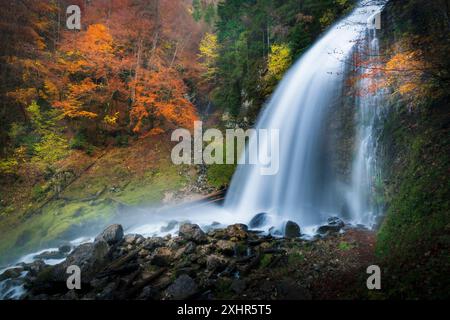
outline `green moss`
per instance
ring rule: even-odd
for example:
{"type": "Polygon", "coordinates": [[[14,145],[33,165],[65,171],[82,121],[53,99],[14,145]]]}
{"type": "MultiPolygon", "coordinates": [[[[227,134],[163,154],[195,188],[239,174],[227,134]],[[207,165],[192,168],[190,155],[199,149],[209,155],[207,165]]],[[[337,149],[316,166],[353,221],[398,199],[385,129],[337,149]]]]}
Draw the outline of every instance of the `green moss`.
{"type": "Polygon", "coordinates": [[[384,171],[386,175],[385,197],[388,203],[388,209],[378,234],[377,247],[377,255],[385,264],[394,280],[387,282],[390,296],[406,298],[416,298],[421,296],[441,298],[449,294],[447,275],[442,271],[450,268],[449,250],[450,246],[449,228],[450,224],[450,182],[448,178],[450,137],[442,127],[448,117],[438,111],[408,113],[400,110],[391,112],[383,133],[383,143],[387,157],[384,164],[384,171]]]}
{"type": "Polygon", "coordinates": [[[261,259],[260,264],[260,268],[265,268],[269,266],[272,261],[273,257],[273,254],[264,254],[262,258],[261,259]]]}
{"type": "Polygon", "coordinates": [[[343,251],[348,251],[352,249],[353,249],[353,245],[350,244],[350,243],[343,241],[339,243],[339,249],[343,251]]]}

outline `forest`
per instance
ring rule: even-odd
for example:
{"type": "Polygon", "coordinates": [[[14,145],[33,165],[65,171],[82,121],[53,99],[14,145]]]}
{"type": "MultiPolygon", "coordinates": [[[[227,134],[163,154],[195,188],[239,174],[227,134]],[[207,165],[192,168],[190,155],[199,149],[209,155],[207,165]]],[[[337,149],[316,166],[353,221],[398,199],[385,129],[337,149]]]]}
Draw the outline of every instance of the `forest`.
{"type": "MultiPolygon", "coordinates": [[[[449,111],[450,75],[450,2],[446,0],[353,1],[347,0],[0,0],[0,209],[0,299],[28,298],[71,299],[109,299],[209,299],[205,292],[213,291],[213,299],[241,299],[244,293],[255,299],[448,299],[450,291],[449,275],[450,219],[450,115],[449,111]],[[262,180],[235,163],[175,165],[170,157],[174,143],[170,135],[177,129],[194,130],[195,121],[202,121],[205,129],[281,128],[281,173],[272,180],[262,180]],[[59,262],[57,267],[79,257],[73,240],[83,238],[94,239],[87,272],[90,291],[81,294],[62,292],[49,259],[59,262]],[[367,23],[372,5],[381,11],[382,29],[349,41],[346,36],[367,23]],[[383,268],[383,290],[365,290],[366,267],[376,264],[383,268]],[[125,286],[112,289],[97,283],[94,273],[108,274],[110,284],[117,277],[128,277],[127,266],[137,273],[125,286]],[[81,8],[81,30],[67,29],[68,6],[81,8]],[[114,223],[121,242],[104,238],[105,248],[98,249],[98,233],[114,223]],[[195,290],[181,294],[175,289],[178,282],[195,282],[195,290]],[[263,278],[272,278],[280,297],[258,282],[263,278]],[[32,276],[22,277],[18,275],[32,265],[39,270],[32,276]],[[196,271],[207,269],[210,278],[195,278],[196,271]],[[157,242],[168,234],[173,236],[171,244],[157,242]],[[233,271],[248,277],[237,284],[233,271]],[[351,21],[360,9],[364,22],[351,21]],[[108,251],[99,261],[92,262],[100,250],[108,251]],[[146,239],[129,237],[144,231],[146,239]],[[252,224],[265,235],[252,234],[252,224]],[[205,216],[197,219],[196,213],[210,210],[205,216]],[[32,261],[21,259],[37,251],[32,261]],[[181,263],[183,251],[191,260],[181,263]],[[321,285],[333,278],[328,289],[321,285]],[[120,257],[133,255],[126,263],[120,257]]],[[[227,141],[223,154],[236,148],[227,141]]]]}

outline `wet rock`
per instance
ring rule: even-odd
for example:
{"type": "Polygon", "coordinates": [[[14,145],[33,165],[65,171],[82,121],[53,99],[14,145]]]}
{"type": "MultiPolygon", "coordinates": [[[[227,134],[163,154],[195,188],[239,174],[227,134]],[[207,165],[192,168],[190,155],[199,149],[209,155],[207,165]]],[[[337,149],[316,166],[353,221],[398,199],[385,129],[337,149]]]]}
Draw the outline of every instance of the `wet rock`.
{"type": "Polygon", "coordinates": [[[95,240],[97,241],[101,239],[102,239],[108,243],[109,245],[113,245],[119,242],[123,239],[124,236],[123,227],[120,225],[115,224],[110,226],[103,231],[95,240]]]}
{"type": "Polygon", "coordinates": [[[169,266],[172,260],[173,253],[172,252],[169,248],[157,248],[151,258],[151,264],[156,266],[163,267],[169,266]]]}
{"type": "Polygon", "coordinates": [[[143,242],[143,248],[144,246],[146,250],[152,251],[157,248],[165,246],[165,242],[163,238],[157,237],[153,238],[149,238],[144,241],[143,242]]]}
{"type": "Polygon", "coordinates": [[[177,250],[177,251],[175,254],[174,259],[179,259],[183,257],[191,254],[195,252],[197,246],[196,245],[194,242],[188,242],[186,245],[177,250]]]}
{"type": "Polygon", "coordinates": [[[198,287],[196,283],[189,275],[183,274],[175,280],[175,282],[167,289],[165,294],[165,298],[169,300],[184,300],[188,299],[192,297],[198,293],[198,287]]]}
{"type": "Polygon", "coordinates": [[[61,251],[47,251],[35,256],[34,255],[34,259],[39,260],[58,260],[63,259],[65,258],[65,254],[60,252],[61,251]]]}
{"type": "Polygon", "coordinates": [[[196,243],[204,243],[208,240],[205,234],[198,225],[192,224],[183,224],[180,228],[179,232],[179,236],[185,240],[189,241],[193,241],[196,243]]]}
{"type": "Polygon", "coordinates": [[[284,233],[286,238],[297,238],[301,236],[301,230],[298,224],[292,221],[288,221],[286,224],[284,233]]]}
{"type": "Polygon", "coordinates": [[[46,264],[41,260],[37,260],[30,264],[23,265],[24,270],[29,272],[29,276],[34,276],[40,273],[46,266],[46,264]]]}
{"type": "Polygon", "coordinates": [[[248,238],[248,228],[246,225],[242,224],[237,224],[229,226],[228,226],[226,230],[227,234],[230,239],[234,238],[238,240],[244,240],[248,238]]]}
{"type": "Polygon", "coordinates": [[[234,254],[235,250],[235,246],[233,242],[224,240],[220,240],[216,243],[217,249],[217,250],[225,255],[231,256],[234,254]]]}
{"type": "Polygon", "coordinates": [[[60,246],[58,250],[61,253],[65,255],[69,254],[72,249],[72,246],[70,245],[62,245],[64,246],[60,246]]]}
{"type": "Polygon", "coordinates": [[[267,213],[259,213],[250,221],[249,226],[252,229],[260,228],[266,224],[268,220],[268,216],[267,213]]]}
{"type": "Polygon", "coordinates": [[[325,225],[318,228],[317,232],[319,235],[323,235],[333,233],[337,233],[341,231],[345,226],[345,224],[340,218],[336,217],[332,217],[328,219],[328,225],[325,225]]]}
{"type": "Polygon", "coordinates": [[[135,234],[129,234],[124,237],[124,240],[125,244],[129,245],[132,244],[136,244],[138,245],[142,243],[145,239],[143,236],[135,234]]]}
{"type": "Polygon", "coordinates": [[[221,256],[217,255],[211,255],[206,258],[206,265],[208,270],[213,271],[219,272],[223,270],[227,267],[228,263],[228,260],[221,256]]]}
{"type": "Polygon", "coordinates": [[[0,281],[3,281],[7,279],[15,279],[21,276],[21,274],[23,270],[22,268],[13,268],[7,270],[0,275],[0,281]]]}

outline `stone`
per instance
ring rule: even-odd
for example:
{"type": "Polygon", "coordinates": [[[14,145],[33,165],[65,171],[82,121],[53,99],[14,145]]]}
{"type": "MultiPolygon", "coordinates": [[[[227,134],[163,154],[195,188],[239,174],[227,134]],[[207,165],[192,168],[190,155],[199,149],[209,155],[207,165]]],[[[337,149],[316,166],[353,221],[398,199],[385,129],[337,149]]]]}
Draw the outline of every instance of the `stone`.
{"type": "Polygon", "coordinates": [[[288,221],[286,224],[284,234],[286,238],[297,238],[301,236],[301,230],[298,224],[292,221],[288,221]]]}
{"type": "Polygon", "coordinates": [[[235,246],[233,242],[224,240],[219,240],[216,244],[217,250],[225,255],[231,256],[234,255],[235,251],[235,246]]]}
{"type": "Polygon", "coordinates": [[[63,259],[65,258],[65,254],[60,252],[61,251],[47,251],[33,257],[36,260],[58,260],[63,259]]]}
{"type": "Polygon", "coordinates": [[[248,228],[246,225],[242,224],[236,224],[234,225],[229,226],[226,228],[226,232],[229,238],[235,238],[238,240],[243,240],[247,239],[248,235],[248,228]]]}
{"type": "Polygon", "coordinates": [[[129,234],[125,236],[124,239],[125,244],[135,244],[136,242],[139,238],[139,237],[143,237],[136,234],[129,234]]]}
{"type": "Polygon", "coordinates": [[[165,294],[166,299],[171,300],[184,300],[188,299],[192,297],[198,293],[198,287],[196,283],[189,275],[183,274],[177,278],[173,284],[168,287],[165,294]]]}
{"type": "Polygon", "coordinates": [[[268,217],[267,213],[259,213],[250,221],[249,226],[252,230],[253,229],[259,228],[263,226],[267,223],[268,219],[268,217]]]}
{"type": "Polygon", "coordinates": [[[124,236],[123,226],[116,224],[110,226],[103,231],[95,240],[96,241],[103,239],[107,244],[112,245],[116,244],[122,240],[124,236]]]}
{"type": "Polygon", "coordinates": [[[0,275],[0,281],[3,281],[7,279],[15,279],[21,276],[21,274],[23,270],[22,268],[10,268],[12,269],[8,269],[0,275]]]}
{"type": "Polygon", "coordinates": [[[184,256],[194,253],[197,247],[195,243],[191,241],[184,246],[178,249],[174,257],[175,259],[179,259],[183,257],[184,256]]]}
{"type": "Polygon", "coordinates": [[[63,254],[65,254],[63,255],[69,254],[72,249],[72,246],[70,245],[63,245],[59,247],[58,251],[63,254]]]}
{"type": "Polygon", "coordinates": [[[169,248],[161,247],[162,248],[157,248],[152,256],[150,261],[152,265],[163,267],[169,266],[172,260],[173,254],[171,250],[169,248]]]}
{"type": "Polygon", "coordinates": [[[179,230],[179,236],[185,240],[189,241],[193,241],[196,243],[205,243],[207,240],[206,234],[204,233],[198,225],[192,224],[182,224],[179,230]]]}
{"type": "Polygon", "coordinates": [[[211,255],[206,258],[206,263],[207,269],[211,271],[215,271],[219,272],[224,270],[227,267],[228,263],[227,259],[224,258],[224,257],[217,255],[211,255]]]}
{"type": "Polygon", "coordinates": [[[345,226],[345,224],[340,218],[336,217],[332,217],[328,219],[328,225],[325,225],[318,228],[317,233],[321,235],[323,235],[333,233],[337,233],[341,231],[345,226]]]}

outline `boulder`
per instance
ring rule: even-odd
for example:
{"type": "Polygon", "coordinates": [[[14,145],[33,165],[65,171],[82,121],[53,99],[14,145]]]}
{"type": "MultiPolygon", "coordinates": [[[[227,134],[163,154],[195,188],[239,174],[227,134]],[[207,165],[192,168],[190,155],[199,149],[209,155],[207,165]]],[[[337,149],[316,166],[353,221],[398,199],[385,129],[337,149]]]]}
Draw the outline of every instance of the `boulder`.
{"type": "Polygon", "coordinates": [[[292,221],[288,221],[285,226],[285,229],[284,234],[286,238],[297,238],[301,236],[301,230],[298,224],[292,221]]]}
{"type": "Polygon", "coordinates": [[[223,257],[224,256],[215,255],[211,255],[207,257],[206,261],[206,265],[208,270],[213,271],[219,272],[224,270],[228,265],[228,260],[223,257]]]}
{"type": "Polygon", "coordinates": [[[196,283],[189,275],[183,274],[177,278],[173,284],[168,287],[165,294],[166,299],[171,300],[184,300],[188,299],[192,297],[198,293],[198,287],[196,283]]]}
{"type": "Polygon", "coordinates": [[[124,236],[123,226],[115,224],[110,226],[103,231],[95,240],[96,241],[103,239],[107,244],[112,245],[116,244],[122,240],[124,236]]]}
{"type": "Polygon", "coordinates": [[[21,274],[23,270],[22,268],[11,268],[13,269],[8,269],[1,274],[0,277],[0,281],[3,281],[7,279],[15,279],[21,276],[21,274]]]}
{"type": "Polygon", "coordinates": [[[235,246],[233,242],[224,240],[219,240],[216,244],[217,250],[225,255],[231,256],[234,255],[235,251],[235,246]]]}
{"type": "Polygon", "coordinates": [[[267,213],[259,213],[250,221],[249,226],[252,230],[253,229],[259,228],[263,226],[267,223],[268,219],[268,217],[267,213]]]}
{"type": "Polygon", "coordinates": [[[229,238],[234,239],[232,238],[239,240],[243,240],[247,239],[248,235],[248,228],[246,225],[242,224],[236,224],[227,227],[226,232],[229,238]]]}
{"type": "Polygon", "coordinates": [[[59,247],[58,251],[63,254],[69,254],[72,249],[72,246],[70,245],[63,245],[59,247]]]}
{"type": "Polygon", "coordinates": [[[192,241],[196,243],[204,243],[208,240],[205,234],[198,225],[192,224],[182,224],[179,231],[179,236],[185,240],[190,241],[192,241]]]}
{"type": "Polygon", "coordinates": [[[318,234],[323,235],[333,233],[337,233],[341,231],[345,226],[345,224],[340,218],[336,217],[332,217],[328,219],[328,224],[323,226],[319,227],[317,231],[318,234]]]}
{"type": "Polygon", "coordinates": [[[194,242],[188,242],[187,244],[180,248],[179,248],[175,254],[174,259],[178,260],[184,256],[190,255],[191,254],[195,252],[197,246],[196,245],[194,242]]]}
{"type": "Polygon", "coordinates": [[[169,266],[171,262],[173,257],[173,253],[172,252],[169,248],[161,247],[162,248],[157,248],[152,256],[150,261],[152,265],[163,267],[169,266]]]}

